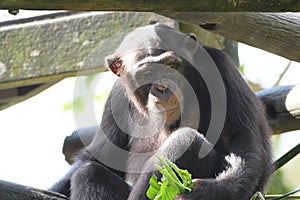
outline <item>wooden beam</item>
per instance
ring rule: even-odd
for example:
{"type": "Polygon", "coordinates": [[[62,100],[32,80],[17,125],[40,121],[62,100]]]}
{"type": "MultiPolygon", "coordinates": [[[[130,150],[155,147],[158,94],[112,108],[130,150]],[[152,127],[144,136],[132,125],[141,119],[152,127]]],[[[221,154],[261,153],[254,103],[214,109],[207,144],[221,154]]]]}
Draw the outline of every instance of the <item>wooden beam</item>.
{"type": "Polygon", "coordinates": [[[257,93],[257,95],[262,101],[266,105],[267,115],[268,113],[269,122],[273,130],[274,134],[278,134],[290,131],[299,130],[300,128],[300,84],[295,86],[282,86],[262,91],[257,93]]]}
{"type": "Polygon", "coordinates": [[[59,0],[30,0],[32,1],[24,0],[5,0],[0,3],[0,9],[10,9],[14,8],[21,9],[36,9],[41,10],[45,9],[50,10],[90,10],[113,11],[195,11],[218,12],[244,12],[248,11],[261,12],[284,12],[288,11],[295,12],[300,11],[300,2],[297,0],[261,0],[259,1],[243,0],[238,1],[234,0],[227,1],[221,0],[188,0],[190,1],[174,0],[170,1],[164,0],[152,0],[148,1],[132,0],[120,1],[122,0],[111,0],[107,1],[103,0],[91,0],[87,1],[81,0],[67,0],[63,1],[59,0]]]}
{"type": "Polygon", "coordinates": [[[287,58],[294,61],[300,62],[300,14],[286,13],[214,13],[192,12],[159,12],[163,15],[179,21],[197,25],[214,33],[219,34],[227,38],[253,46],[287,58]]]}
{"type": "Polygon", "coordinates": [[[5,181],[0,180],[0,199],[5,200],[65,200],[69,199],[66,196],[56,193],[48,191],[38,189],[13,183],[5,181]]]}
{"type": "Polygon", "coordinates": [[[9,107],[19,103],[36,95],[52,86],[62,79],[55,79],[57,80],[52,80],[52,82],[40,83],[40,84],[24,86],[16,88],[12,88],[8,89],[0,90],[0,111],[5,109],[9,107]]]}
{"type": "Polygon", "coordinates": [[[88,13],[79,13],[61,17],[41,20],[37,20],[33,19],[24,23],[0,27],[0,45],[2,50],[0,52],[0,89],[14,88],[24,86],[56,81],[67,77],[105,71],[104,57],[112,53],[126,34],[136,28],[147,24],[152,21],[158,21],[174,27],[176,23],[172,20],[156,14],[148,13],[118,13],[96,12],[90,12],[88,13]]]}

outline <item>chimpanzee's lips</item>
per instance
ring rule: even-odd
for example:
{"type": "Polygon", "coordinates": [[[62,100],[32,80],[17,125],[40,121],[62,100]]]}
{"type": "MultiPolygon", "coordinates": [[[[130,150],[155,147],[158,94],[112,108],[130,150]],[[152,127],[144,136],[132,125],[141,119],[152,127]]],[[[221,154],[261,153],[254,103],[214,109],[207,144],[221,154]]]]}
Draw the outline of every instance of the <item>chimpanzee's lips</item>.
{"type": "Polygon", "coordinates": [[[170,108],[165,110],[164,112],[167,114],[169,114],[175,112],[177,110],[178,110],[179,107],[173,107],[175,108],[170,108]]]}

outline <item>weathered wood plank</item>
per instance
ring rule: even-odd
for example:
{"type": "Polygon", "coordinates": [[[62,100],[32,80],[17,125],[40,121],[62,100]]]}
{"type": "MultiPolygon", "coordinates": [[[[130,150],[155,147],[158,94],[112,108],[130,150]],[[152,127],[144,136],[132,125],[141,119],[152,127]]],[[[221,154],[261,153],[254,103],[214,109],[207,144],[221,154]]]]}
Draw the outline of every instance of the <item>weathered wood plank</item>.
{"type": "Polygon", "coordinates": [[[200,26],[205,29],[223,36],[227,38],[259,48],[295,61],[300,62],[300,14],[288,13],[215,13],[193,12],[161,12],[163,15],[179,21],[186,22],[200,26]]]}
{"type": "Polygon", "coordinates": [[[258,1],[244,0],[235,1],[235,0],[226,1],[222,0],[191,0],[187,1],[177,0],[168,1],[164,0],[154,0],[148,1],[128,0],[124,1],[116,0],[107,1],[103,0],[91,0],[87,1],[81,0],[64,1],[56,0],[36,0],[32,1],[24,0],[7,0],[0,3],[0,8],[5,9],[9,8],[32,9],[46,9],[51,10],[55,9],[70,10],[90,10],[113,11],[160,11],[164,10],[173,11],[203,11],[212,12],[210,11],[219,12],[231,12],[244,11],[269,12],[300,11],[300,2],[297,0],[262,0],[258,1]]]}
{"type": "Polygon", "coordinates": [[[3,200],[67,200],[68,198],[63,195],[56,193],[51,192],[30,187],[17,184],[5,181],[0,180],[0,199],[3,200]]]}
{"type": "Polygon", "coordinates": [[[81,13],[49,20],[36,21],[29,23],[0,27],[0,45],[2,50],[0,52],[1,71],[0,78],[0,89],[7,88],[11,88],[47,82],[66,77],[95,72],[104,71],[104,57],[112,52],[120,42],[124,35],[137,27],[145,25],[152,21],[158,21],[175,27],[175,21],[159,15],[150,13],[124,13],[90,12],[88,13],[81,13]]]}
{"type": "Polygon", "coordinates": [[[205,46],[213,47],[224,51],[229,54],[229,55],[233,60],[237,67],[239,65],[238,51],[237,42],[233,41],[218,34],[216,34],[201,28],[197,25],[188,23],[185,23],[179,22],[179,30],[185,33],[194,33],[197,37],[198,42],[202,45],[205,46]]]}

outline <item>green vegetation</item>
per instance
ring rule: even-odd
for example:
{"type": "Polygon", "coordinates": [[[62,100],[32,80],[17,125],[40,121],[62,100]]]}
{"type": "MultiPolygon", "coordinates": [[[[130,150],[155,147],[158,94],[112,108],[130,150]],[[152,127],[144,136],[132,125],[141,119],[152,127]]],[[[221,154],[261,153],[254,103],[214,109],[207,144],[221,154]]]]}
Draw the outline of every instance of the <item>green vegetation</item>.
{"type": "Polygon", "coordinates": [[[187,193],[192,191],[194,185],[192,181],[192,175],[186,170],[179,169],[175,164],[168,160],[161,157],[157,157],[160,162],[162,166],[156,165],[155,166],[155,167],[163,176],[159,182],[154,174],[149,181],[150,185],[146,193],[148,198],[152,200],[172,200],[179,194],[187,193]]]}

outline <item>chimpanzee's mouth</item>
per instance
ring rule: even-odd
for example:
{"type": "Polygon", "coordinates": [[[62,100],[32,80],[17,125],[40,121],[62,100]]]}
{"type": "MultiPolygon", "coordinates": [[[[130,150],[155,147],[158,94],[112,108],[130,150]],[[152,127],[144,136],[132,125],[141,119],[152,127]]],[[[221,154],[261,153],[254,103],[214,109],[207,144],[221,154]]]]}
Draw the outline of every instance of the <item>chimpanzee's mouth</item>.
{"type": "Polygon", "coordinates": [[[170,114],[178,110],[179,107],[172,107],[174,108],[170,108],[165,110],[160,113],[163,113],[170,114]]]}

